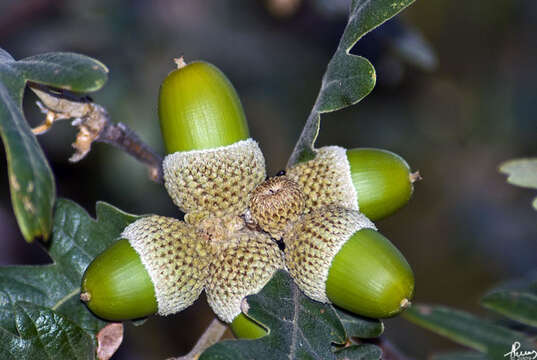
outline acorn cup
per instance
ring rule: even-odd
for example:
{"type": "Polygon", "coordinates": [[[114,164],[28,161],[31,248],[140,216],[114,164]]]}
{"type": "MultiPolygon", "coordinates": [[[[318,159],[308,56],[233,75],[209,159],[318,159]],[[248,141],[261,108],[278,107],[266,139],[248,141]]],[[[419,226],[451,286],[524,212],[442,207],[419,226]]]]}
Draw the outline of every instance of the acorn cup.
{"type": "Polygon", "coordinates": [[[359,211],[373,221],[381,219],[392,214],[408,202],[413,192],[413,182],[420,179],[419,173],[411,173],[408,165],[404,159],[393,153],[382,149],[360,148],[348,150],[337,146],[329,146],[318,149],[316,157],[309,161],[297,164],[287,170],[287,176],[300,185],[306,197],[306,213],[330,205],[335,205],[359,211]]]}
{"type": "Polygon", "coordinates": [[[394,316],[409,306],[414,290],[414,279],[412,271],[404,257],[390,241],[377,232],[372,222],[359,212],[335,206],[329,206],[311,212],[303,217],[288,234],[284,235],[286,265],[295,282],[306,295],[314,300],[326,303],[331,303],[359,315],[374,318],[384,318],[394,316]]]}
{"type": "Polygon", "coordinates": [[[125,228],[122,234],[122,238],[96,257],[86,270],[82,280],[81,299],[95,315],[110,321],[118,321],[139,318],[154,314],[167,315],[181,311],[192,304],[198,297],[202,291],[208,275],[208,258],[203,234],[193,227],[179,220],[154,215],[139,219],[125,228]]]}
{"type": "Polygon", "coordinates": [[[222,72],[213,65],[199,61],[186,64],[179,58],[178,68],[170,73],[163,82],[159,94],[159,115],[162,133],[168,154],[163,162],[164,184],[174,203],[184,212],[191,215],[185,217],[186,221],[197,221],[211,214],[220,216],[228,214],[241,215],[247,207],[247,194],[265,179],[265,161],[257,142],[249,138],[247,123],[238,95],[232,85],[222,72]]]}
{"type": "MultiPolygon", "coordinates": [[[[265,234],[245,228],[232,234],[227,239],[210,241],[211,262],[208,269],[209,275],[206,286],[207,301],[217,316],[226,323],[232,323],[241,313],[241,303],[244,297],[258,293],[272,277],[277,270],[284,268],[284,259],[283,254],[276,243],[265,234]]],[[[247,319],[251,323],[246,326],[254,327],[256,324],[247,319]]]]}

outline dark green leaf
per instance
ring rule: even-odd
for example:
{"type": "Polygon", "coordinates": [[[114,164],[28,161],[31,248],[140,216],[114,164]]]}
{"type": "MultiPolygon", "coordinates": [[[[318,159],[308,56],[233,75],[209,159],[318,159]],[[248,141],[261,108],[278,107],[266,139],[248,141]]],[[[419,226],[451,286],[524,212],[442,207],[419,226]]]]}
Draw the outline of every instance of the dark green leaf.
{"type": "Polygon", "coordinates": [[[28,57],[16,62],[14,65],[15,69],[19,70],[26,80],[54,87],[82,93],[93,92],[98,90],[106,83],[108,71],[107,67],[99,61],[80,54],[56,52],[54,53],[46,53],[28,57]]]}
{"type": "Polygon", "coordinates": [[[522,334],[494,324],[465,312],[441,306],[415,305],[403,313],[403,317],[412,322],[450,339],[458,343],[485,353],[493,358],[503,358],[503,355],[509,352],[513,344],[517,341],[521,343],[521,349],[531,350],[532,346],[531,341],[522,334]]]}
{"type": "Polygon", "coordinates": [[[504,291],[510,290],[513,291],[520,291],[529,292],[537,296],[537,270],[534,270],[524,276],[520,278],[511,279],[502,283],[498,285],[492,290],[489,292],[504,291]]]}
{"type": "Polygon", "coordinates": [[[35,82],[80,92],[86,92],[98,90],[106,82],[107,70],[100,62],[81,55],[65,53],[52,53],[40,55],[16,61],[4,50],[0,48],[0,134],[6,151],[12,203],[21,232],[28,242],[39,236],[48,241],[52,224],[52,210],[55,199],[55,188],[53,174],[43,153],[23,114],[22,103],[23,94],[27,81],[35,82]]]}
{"type": "Polygon", "coordinates": [[[353,345],[336,352],[336,360],[379,360],[382,356],[382,352],[380,348],[374,345],[370,344],[362,344],[358,345],[353,345]]]}
{"type": "Polygon", "coordinates": [[[79,360],[88,359],[94,359],[94,350],[95,343],[93,337],[69,319],[47,308],[26,302],[19,302],[14,305],[14,320],[17,335],[0,327],[0,358],[7,360],[38,360],[75,359],[79,360]]]}
{"type": "Polygon", "coordinates": [[[228,359],[232,360],[251,359],[277,360],[284,359],[320,359],[327,360],[336,358],[331,349],[331,343],[343,344],[346,340],[345,331],[335,312],[331,306],[310,300],[298,289],[288,274],[279,270],[261,292],[246,298],[248,310],[247,315],[271,330],[268,335],[256,340],[227,340],[216,344],[203,353],[200,360],[215,359],[228,359]]]}
{"type": "Polygon", "coordinates": [[[380,320],[361,317],[350,313],[340,309],[336,309],[337,314],[341,321],[349,337],[370,338],[374,338],[378,337],[383,333],[384,329],[384,325],[380,320]]]}
{"type": "Polygon", "coordinates": [[[14,70],[10,64],[0,60],[0,133],[6,152],[12,204],[21,232],[27,241],[31,241],[36,237],[42,237],[46,240],[49,236],[52,224],[52,209],[55,197],[55,189],[53,175],[43,152],[25,119],[22,110],[22,99],[25,82],[18,72],[14,70]]]}
{"type": "MultiPolygon", "coordinates": [[[[508,175],[507,181],[512,184],[523,187],[537,189],[537,158],[528,158],[524,159],[516,159],[505,162],[500,166],[500,171],[503,173],[508,175]]],[[[537,211],[537,196],[533,201],[533,206],[537,211]]]]}
{"type": "Polygon", "coordinates": [[[497,291],[487,294],[481,301],[482,305],[487,308],[495,311],[507,317],[528,325],[537,327],[537,295],[528,292],[514,291],[497,291]]]}
{"type": "Polygon", "coordinates": [[[80,285],[82,276],[86,268],[96,255],[103,251],[116,240],[126,225],[135,220],[135,216],[127,214],[105,203],[97,203],[97,220],[93,220],[84,210],[71,201],[59,199],[54,212],[54,225],[52,237],[48,251],[53,263],[48,265],[30,266],[14,266],[0,267],[0,327],[16,333],[15,314],[15,303],[19,301],[26,301],[49,308],[66,316],[88,332],[94,333],[100,329],[105,323],[93,316],[79,300],[80,285]]]}
{"type": "Polygon", "coordinates": [[[314,147],[320,126],[320,114],[335,111],[357,103],[372,91],[376,81],[376,76],[374,67],[368,60],[360,56],[356,56],[349,53],[351,49],[361,37],[398,13],[411,4],[415,0],[403,0],[396,2],[389,0],[356,0],[352,2],[348,22],[336,51],[329,63],[323,78],[318,97],[308,118],[298,141],[288,163],[288,167],[302,161],[306,161],[314,156],[314,147]]]}
{"type": "Polygon", "coordinates": [[[435,355],[430,359],[435,360],[492,360],[492,358],[486,355],[481,353],[471,352],[451,352],[453,353],[439,354],[435,355]]]}

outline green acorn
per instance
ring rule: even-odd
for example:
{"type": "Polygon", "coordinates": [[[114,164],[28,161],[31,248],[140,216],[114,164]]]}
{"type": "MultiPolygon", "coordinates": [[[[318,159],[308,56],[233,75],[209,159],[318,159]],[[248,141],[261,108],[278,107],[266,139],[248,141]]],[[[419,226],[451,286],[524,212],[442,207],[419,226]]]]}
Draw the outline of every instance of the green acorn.
{"type": "Polygon", "coordinates": [[[162,133],[168,154],[180,151],[211,149],[232,144],[249,138],[248,128],[244,112],[238,96],[232,84],[222,72],[213,65],[199,60],[186,65],[182,58],[177,60],[178,68],[170,73],[163,82],[160,89],[158,110],[162,133]]]}
{"type": "Polygon", "coordinates": [[[358,210],[372,220],[377,220],[390,215],[407,203],[413,191],[413,182],[420,179],[419,173],[411,173],[408,164],[399,156],[386,150],[374,149],[355,149],[347,150],[336,145],[318,148],[316,157],[309,161],[297,164],[287,170],[287,176],[300,185],[306,197],[306,213],[330,205],[335,205],[354,210],[358,210]]]}
{"type": "Polygon", "coordinates": [[[235,89],[223,73],[211,64],[199,61],[186,64],[180,59],[178,68],[170,73],[162,83],[159,96],[159,115],[162,133],[168,154],[163,162],[164,184],[174,203],[184,212],[189,214],[186,219],[198,219],[210,215],[222,216],[229,214],[242,215],[247,206],[247,197],[249,192],[265,179],[265,161],[257,142],[249,138],[248,129],[243,109],[235,89]]]}
{"type": "Polygon", "coordinates": [[[392,152],[385,150],[370,148],[358,148],[347,150],[346,154],[349,162],[352,182],[357,193],[357,198],[359,203],[360,211],[369,218],[374,221],[391,215],[408,202],[413,192],[413,183],[421,178],[419,173],[411,173],[410,168],[406,161],[398,155],[392,152]]]}
{"type": "Polygon", "coordinates": [[[88,267],[82,279],[81,298],[95,315],[110,321],[118,321],[148,316],[157,312],[161,315],[173,314],[189,306],[198,298],[204,287],[208,274],[208,258],[203,234],[191,226],[179,220],[158,216],[149,216],[140,219],[126,227],[122,234],[122,238],[96,257],[88,267]]]}
{"type": "Polygon", "coordinates": [[[236,338],[243,339],[257,339],[267,335],[267,331],[260,325],[246,316],[242,312],[236,316],[230,325],[232,331],[236,338]]]}
{"type": "Polygon", "coordinates": [[[117,321],[144,317],[156,313],[158,309],[154,287],[148,274],[141,261],[139,256],[126,239],[121,239],[95,258],[84,274],[81,290],[81,298],[92,312],[102,318],[113,321],[117,321]]]}
{"type": "Polygon", "coordinates": [[[334,206],[328,206],[311,212],[303,217],[295,226],[290,233],[284,236],[286,265],[295,282],[306,295],[317,301],[334,304],[359,315],[375,318],[384,318],[394,316],[409,306],[414,290],[414,279],[412,271],[404,257],[390,241],[377,232],[373,223],[357,211],[334,206]]]}

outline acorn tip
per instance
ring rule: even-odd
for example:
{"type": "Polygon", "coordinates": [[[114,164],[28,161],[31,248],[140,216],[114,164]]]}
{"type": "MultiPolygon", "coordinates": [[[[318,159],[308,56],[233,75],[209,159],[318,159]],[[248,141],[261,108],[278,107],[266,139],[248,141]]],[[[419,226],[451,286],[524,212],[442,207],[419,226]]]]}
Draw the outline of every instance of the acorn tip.
{"type": "Polygon", "coordinates": [[[409,308],[412,304],[407,298],[403,298],[400,303],[400,305],[401,309],[405,309],[409,308]]]}
{"type": "Polygon", "coordinates": [[[174,62],[176,64],[178,69],[180,69],[186,66],[187,64],[184,59],[184,56],[180,56],[182,57],[172,59],[174,62]]]}
{"type": "Polygon", "coordinates": [[[80,300],[84,302],[89,302],[91,299],[91,294],[88,292],[82,292],[80,295],[80,300]]]}
{"type": "Polygon", "coordinates": [[[423,179],[419,171],[415,171],[415,172],[409,174],[409,178],[411,183],[414,183],[423,179]]]}

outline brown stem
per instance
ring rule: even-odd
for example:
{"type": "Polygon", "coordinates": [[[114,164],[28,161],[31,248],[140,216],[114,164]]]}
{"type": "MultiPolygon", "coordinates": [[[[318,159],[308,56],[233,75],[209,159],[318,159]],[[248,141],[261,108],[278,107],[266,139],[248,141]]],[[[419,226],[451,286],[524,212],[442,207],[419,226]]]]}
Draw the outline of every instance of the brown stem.
{"type": "Polygon", "coordinates": [[[153,150],[145,143],[141,139],[135,132],[126,125],[120,122],[118,123],[107,122],[106,124],[96,140],[96,141],[110,144],[126,152],[149,167],[150,177],[153,181],[161,183],[163,178],[162,167],[162,157],[153,150]]]}
{"type": "Polygon", "coordinates": [[[183,356],[175,358],[170,358],[166,360],[194,360],[198,359],[202,352],[214,344],[218,342],[223,335],[227,327],[227,326],[215,318],[210,324],[199,339],[196,344],[191,351],[187,354],[183,356]]]}
{"type": "Polygon", "coordinates": [[[412,172],[414,173],[409,174],[409,178],[411,183],[414,183],[423,179],[419,171],[412,172]]]}
{"type": "Polygon", "coordinates": [[[106,110],[101,106],[92,102],[91,98],[80,96],[63,89],[53,89],[43,85],[30,83],[30,87],[44,104],[37,104],[46,115],[45,123],[33,129],[34,134],[38,135],[49,131],[56,121],[68,119],[75,119],[72,124],[80,129],[73,146],[76,150],[69,160],[74,163],[82,160],[90,151],[93,142],[101,142],[110,144],[122,150],[147,166],[150,172],[150,179],[161,184],[163,177],[161,165],[162,157],[145,144],[135,132],[122,123],[113,123],[106,110]]]}

